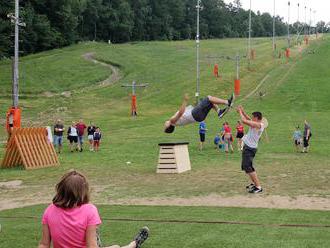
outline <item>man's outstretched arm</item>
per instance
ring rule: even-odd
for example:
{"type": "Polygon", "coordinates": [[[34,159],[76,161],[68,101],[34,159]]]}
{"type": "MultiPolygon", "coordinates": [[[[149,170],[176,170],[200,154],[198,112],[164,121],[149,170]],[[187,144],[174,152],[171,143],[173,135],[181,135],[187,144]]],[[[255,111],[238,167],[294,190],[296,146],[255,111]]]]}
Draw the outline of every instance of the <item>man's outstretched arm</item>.
{"type": "Polygon", "coordinates": [[[173,116],[170,118],[170,122],[173,124],[175,124],[181,117],[184,113],[187,105],[188,103],[189,98],[187,94],[185,94],[183,100],[183,101],[180,107],[178,112],[173,116]]]}

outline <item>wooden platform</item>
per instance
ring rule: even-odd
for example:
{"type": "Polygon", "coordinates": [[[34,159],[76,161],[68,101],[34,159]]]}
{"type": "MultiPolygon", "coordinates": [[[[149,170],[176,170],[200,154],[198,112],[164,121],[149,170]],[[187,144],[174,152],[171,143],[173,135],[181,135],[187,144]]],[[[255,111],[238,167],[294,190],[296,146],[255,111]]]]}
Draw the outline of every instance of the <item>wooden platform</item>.
{"type": "Polygon", "coordinates": [[[3,161],[1,163],[1,168],[10,168],[18,166],[24,166],[25,169],[34,169],[59,165],[58,158],[52,143],[48,141],[46,128],[15,128],[12,132],[9,140],[7,144],[6,151],[3,161]]]}
{"type": "Polygon", "coordinates": [[[191,166],[190,161],[188,147],[189,143],[187,142],[181,142],[177,143],[160,143],[159,146],[160,147],[158,164],[157,169],[157,173],[180,173],[191,170],[191,166]]]}

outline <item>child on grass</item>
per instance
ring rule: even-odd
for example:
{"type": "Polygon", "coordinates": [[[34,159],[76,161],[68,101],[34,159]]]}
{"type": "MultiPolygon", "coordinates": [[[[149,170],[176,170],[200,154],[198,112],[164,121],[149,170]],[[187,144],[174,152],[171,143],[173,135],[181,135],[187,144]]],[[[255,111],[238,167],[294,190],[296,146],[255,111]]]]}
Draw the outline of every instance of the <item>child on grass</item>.
{"type": "Polygon", "coordinates": [[[101,138],[102,137],[101,132],[99,127],[96,127],[95,131],[93,135],[93,147],[95,152],[99,151],[99,147],[101,138]]]}
{"type": "Polygon", "coordinates": [[[297,126],[296,129],[293,134],[293,138],[295,147],[297,152],[299,152],[300,148],[301,148],[302,140],[302,134],[300,130],[299,126],[297,126]]]}
{"type": "MultiPolygon", "coordinates": [[[[41,248],[50,248],[51,246],[55,248],[98,248],[97,228],[102,223],[97,209],[93,204],[89,203],[90,195],[88,182],[85,176],[78,172],[73,170],[65,174],[56,186],[56,194],[52,201],[53,203],[47,207],[42,218],[42,237],[38,247],[41,248]]],[[[140,248],[143,242],[148,238],[149,232],[148,228],[144,227],[135,238],[126,248],[140,248]]],[[[112,248],[117,248],[120,246],[109,246],[112,248]]]]}

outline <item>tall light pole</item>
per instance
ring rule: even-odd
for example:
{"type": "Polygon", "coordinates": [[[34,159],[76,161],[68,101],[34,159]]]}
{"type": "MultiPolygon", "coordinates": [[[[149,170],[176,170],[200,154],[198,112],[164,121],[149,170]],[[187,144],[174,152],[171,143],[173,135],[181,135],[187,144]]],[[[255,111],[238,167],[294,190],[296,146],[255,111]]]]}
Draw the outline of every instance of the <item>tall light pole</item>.
{"type": "Polygon", "coordinates": [[[275,34],[276,36],[275,31],[275,22],[276,6],[276,0],[274,0],[273,4],[274,8],[273,17],[273,51],[277,50],[276,49],[275,40],[275,34]]]}
{"type": "Polygon", "coordinates": [[[311,29],[310,31],[311,27],[312,20],[312,16],[311,12],[312,14],[312,10],[310,7],[310,15],[309,28],[309,36],[311,33],[311,29]]]}
{"type": "Polygon", "coordinates": [[[307,10],[306,12],[307,6],[305,6],[304,10],[305,8],[305,35],[307,35],[307,13],[306,15],[307,10]]]}
{"type": "Polygon", "coordinates": [[[10,18],[12,23],[14,23],[15,27],[15,38],[14,53],[13,74],[13,85],[12,90],[13,106],[14,108],[18,108],[19,85],[19,28],[20,26],[25,27],[25,23],[21,22],[20,23],[19,14],[19,0],[15,0],[15,15],[11,14],[8,14],[7,17],[10,18]]]}
{"type": "Polygon", "coordinates": [[[249,23],[248,38],[248,62],[250,66],[251,54],[251,13],[252,9],[251,11],[252,4],[251,0],[250,0],[250,4],[249,17],[249,23]]]}
{"type": "Polygon", "coordinates": [[[196,105],[199,101],[200,89],[200,70],[199,57],[200,39],[200,14],[201,4],[201,0],[197,0],[197,7],[196,5],[197,11],[197,24],[196,41],[196,53],[197,53],[196,57],[197,63],[196,61],[197,69],[197,73],[196,90],[195,96],[196,98],[196,105]]]}
{"type": "Polygon", "coordinates": [[[288,3],[288,18],[287,27],[288,35],[287,39],[288,41],[288,48],[290,48],[290,0],[288,3]]]}
{"type": "Polygon", "coordinates": [[[315,30],[315,35],[317,35],[317,25],[315,15],[316,17],[316,10],[313,11],[314,16],[314,20],[315,30]]]}

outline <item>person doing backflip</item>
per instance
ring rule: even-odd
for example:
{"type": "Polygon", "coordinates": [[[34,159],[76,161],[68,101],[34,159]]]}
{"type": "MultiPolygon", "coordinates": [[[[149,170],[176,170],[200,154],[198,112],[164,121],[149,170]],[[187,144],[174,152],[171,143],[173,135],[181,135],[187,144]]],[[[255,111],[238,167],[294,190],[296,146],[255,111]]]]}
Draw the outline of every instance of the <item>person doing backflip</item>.
{"type": "Polygon", "coordinates": [[[199,102],[197,106],[193,107],[192,105],[187,106],[189,98],[187,94],[185,94],[182,105],[176,113],[169,119],[165,121],[164,128],[164,133],[173,133],[176,126],[183,126],[194,123],[204,121],[212,108],[217,112],[219,118],[222,118],[229,110],[233,105],[235,98],[233,93],[228,100],[221,99],[213,96],[208,96],[204,98],[199,102]],[[223,109],[220,109],[217,105],[223,105],[227,106],[223,109]]]}

